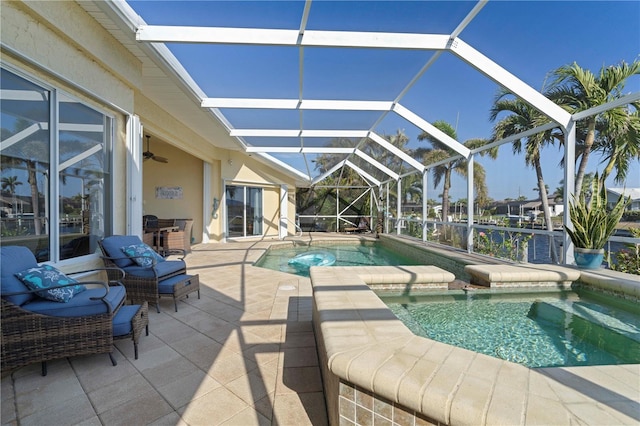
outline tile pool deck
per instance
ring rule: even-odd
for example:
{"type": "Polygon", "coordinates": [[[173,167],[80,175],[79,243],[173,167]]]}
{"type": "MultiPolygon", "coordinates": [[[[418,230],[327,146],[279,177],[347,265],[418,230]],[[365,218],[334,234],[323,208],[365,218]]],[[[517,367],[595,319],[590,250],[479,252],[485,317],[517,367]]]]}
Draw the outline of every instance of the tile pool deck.
{"type": "MultiPolygon", "coordinates": [[[[42,378],[38,364],[23,368],[1,378],[1,424],[39,425],[94,424],[227,425],[323,425],[328,423],[312,323],[312,291],[309,279],[251,266],[276,239],[257,242],[234,242],[223,244],[197,245],[186,260],[190,271],[200,274],[202,298],[191,297],[178,305],[179,311],[175,314],[171,298],[161,299],[162,313],[150,312],[150,336],[141,336],[139,360],[133,360],[133,346],[130,341],[117,341],[115,356],[119,364],[113,368],[107,355],[86,356],[50,362],[48,375],[42,378]]],[[[611,412],[618,423],[638,424],[640,420],[640,365],[548,369],[554,384],[549,390],[549,398],[558,398],[580,407],[592,416],[580,419],[581,424],[603,424],[602,412],[611,412]]],[[[507,394],[501,402],[508,411],[510,403],[507,394]]],[[[540,413],[549,413],[549,407],[536,407],[540,413]]],[[[328,238],[354,238],[327,233],[328,238]]],[[[494,395],[501,389],[494,386],[494,395]]]]}

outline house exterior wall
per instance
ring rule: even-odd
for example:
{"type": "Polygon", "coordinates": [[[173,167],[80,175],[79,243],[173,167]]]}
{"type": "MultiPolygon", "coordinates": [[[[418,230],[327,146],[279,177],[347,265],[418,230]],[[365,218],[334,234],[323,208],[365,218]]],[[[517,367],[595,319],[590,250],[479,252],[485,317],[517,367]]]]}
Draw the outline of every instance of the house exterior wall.
{"type": "MultiPolygon", "coordinates": [[[[637,198],[637,194],[640,193],[640,188],[628,188],[625,193],[631,197],[631,201],[625,210],[631,211],[640,210],[640,198],[637,198]]],[[[607,205],[611,208],[616,204],[621,196],[623,191],[621,190],[614,191],[614,190],[607,189],[607,205]]]]}
{"type": "MultiPolygon", "coordinates": [[[[246,185],[264,187],[264,204],[264,236],[277,236],[278,232],[280,212],[280,184],[286,184],[289,192],[288,218],[294,221],[295,213],[295,185],[293,181],[282,173],[272,168],[267,167],[253,157],[236,151],[228,151],[226,161],[222,160],[222,173],[227,184],[236,183],[246,185]]],[[[295,234],[295,228],[290,221],[287,225],[287,230],[289,235],[295,234]]]]}
{"type": "MultiPolygon", "coordinates": [[[[194,219],[193,230],[201,230],[203,225],[202,217],[203,205],[203,161],[173,146],[161,141],[156,137],[150,137],[150,149],[155,155],[167,158],[169,163],[161,163],[150,159],[143,162],[143,214],[152,214],[165,219],[194,219]],[[179,187],[182,191],[182,198],[175,199],[157,198],[156,189],[163,187],[179,187]]],[[[194,241],[200,242],[202,237],[201,232],[193,232],[194,241]]],[[[144,146],[146,151],[146,140],[144,146]]]]}
{"type": "MultiPolygon", "coordinates": [[[[134,91],[113,73],[103,67],[101,63],[108,62],[120,67],[123,74],[134,74],[140,66],[139,61],[118,45],[110,35],[73,2],[3,2],[0,25],[0,37],[3,43],[22,55],[16,56],[3,49],[2,60],[45,82],[54,85],[87,103],[111,112],[115,118],[115,128],[113,146],[114,166],[112,175],[114,188],[126,188],[126,115],[121,111],[133,111],[134,91]],[[81,46],[76,40],[91,40],[81,46]],[[96,54],[102,55],[99,61],[96,54]]],[[[126,225],[126,199],[124,191],[117,191],[113,197],[113,232],[124,232],[126,225]]]]}

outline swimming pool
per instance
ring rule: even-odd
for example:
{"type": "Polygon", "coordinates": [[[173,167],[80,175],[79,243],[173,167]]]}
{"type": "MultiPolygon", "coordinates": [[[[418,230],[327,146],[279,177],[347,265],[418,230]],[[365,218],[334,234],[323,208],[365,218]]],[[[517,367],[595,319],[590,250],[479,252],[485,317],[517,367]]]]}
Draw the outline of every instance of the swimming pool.
{"type": "Polygon", "coordinates": [[[635,303],[583,289],[574,291],[515,291],[498,293],[487,290],[442,292],[409,296],[391,295],[387,292],[377,293],[390,309],[414,334],[531,367],[626,364],[631,363],[640,363],[640,309],[635,303]]]}
{"type": "Polygon", "coordinates": [[[400,255],[374,242],[353,244],[337,244],[325,243],[293,247],[289,246],[281,247],[272,247],[254,264],[256,266],[289,273],[309,277],[309,268],[299,267],[289,264],[289,260],[302,253],[309,252],[326,252],[332,254],[336,259],[335,266],[375,266],[398,265],[414,265],[419,264],[414,260],[400,255]]]}

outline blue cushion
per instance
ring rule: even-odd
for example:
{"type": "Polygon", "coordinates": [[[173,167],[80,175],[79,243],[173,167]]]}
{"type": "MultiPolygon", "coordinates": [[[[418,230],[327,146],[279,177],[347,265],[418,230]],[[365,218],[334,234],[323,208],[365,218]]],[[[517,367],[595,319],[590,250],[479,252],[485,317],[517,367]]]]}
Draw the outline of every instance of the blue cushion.
{"type": "Polygon", "coordinates": [[[102,240],[101,244],[106,256],[114,258],[114,262],[118,267],[123,268],[134,265],[134,262],[129,258],[123,254],[121,248],[125,246],[133,245],[142,243],[139,237],[134,235],[114,235],[112,236],[106,237],[102,240]]]}
{"type": "Polygon", "coordinates": [[[131,322],[141,305],[125,305],[120,308],[117,313],[114,317],[112,321],[113,327],[113,336],[115,337],[128,335],[132,330],[132,326],[131,322]]]}
{"type": "MultiPolygon", "coordinates": [[[[61,317],[74,317],[101,314],[108,312],[108,308],[102,300],[90,300],[91,297],[100,297],[105,294],[105,290],[103,287],[88,289],[72,298],[69,302],[64,304],[50,301],[43,299],[37,299],[22,307],[31,311],[45,315],[61,317]]],[[[126,296],[126,291],[124,286],[113,286],[109,288],[109,292],[105,300],[113,311],[123,302],[126,296]]]]}
{"type": "Polygon", "coordinates": [[[160,279],[164,276],[170,275],[180,271],[186,270],[186,263],[182,260],[165,260],[165,261],[157,264],[152,268],[141,267],[136,265],[123,268],[126,274],[129,274],[137,277],[148,278],[155,278],[156,274],[160,279]]]}
{"type": "Polygon", "coordinates": [[[52,301],[66,303],[76,294],[86,290],[85,286],[80,284],[74,279],[69,277],[51,265],[43,265],[30,268],[15,274],[30,290],[42,290],[35,293],[39,296],[52,301]],[[67,284],[75,284],[77,285],[50,289],[52,287],[67,284]]]}
{"type": "Polygon", "coordinates": [[[146,267],[150,267],[157,263],[164,262],[165,259],[161,256],[154,250],[146,244],[142,243],[121,247],[122,252],[127,256],[131,258],[138,266],[146,267]]]}
{"type": "Polygon", "coordinates": [[[0,248],[1,255],[0,264],[0,294],[10,302],[20,306],[31,300],[34,296],[30,293],[14,296],[4,296],[4,294],[16,292],[29,291],[29,288],[19,279],[14,274],[29,268],[38,266],[35,256],[27,247],[19,246],[6,246],[0,248]]]}

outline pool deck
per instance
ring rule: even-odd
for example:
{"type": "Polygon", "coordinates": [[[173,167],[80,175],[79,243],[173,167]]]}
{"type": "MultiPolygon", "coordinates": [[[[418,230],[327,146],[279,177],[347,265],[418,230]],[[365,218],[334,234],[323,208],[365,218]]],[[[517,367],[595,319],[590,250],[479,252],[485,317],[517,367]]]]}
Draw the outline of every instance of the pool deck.
{"type": "MultiPolygon", "coordinates": [[[[150,336],[142,336],[139,343],[140,358],[134,361],[131,341],[117,341],[115,355],[118,365],[112,366],[107,355],[76,357],[48,363],[48,375],[42,378],[39,365],[24,367],[1,377],[1,425],[145,424],[166,425],[326,425],[328,420],[312,321],[313,305],[310,279],[251,266],[275,240],[196,245],[187,259],[188,271],[200,274],[201,298],[192,297],[178,304],[179,312],[174,312],[171,298],[161,299],[161,314],[150,309],[150,336]]],[[[557,404],[576,408],[581,414],[573,417],[580,424],[640,424],[640,365],[581,367],[537,370],[548,386],[541,390],[550,406],[526,405],[533,415],[527,423],[542,422],[557,404]]],[[[508,371],[528,369],[510,364],[499,376],[506,384],[492,386],[491,399],[507,414],[514,401],[509,393],[516,384],[508,371]]],[[[476,379],[477,387],[457,389],[450,397],[458,402],[472,401],[486,386],[476,379]]],[[[436,359],[442,371],[461,359],[448,355],[436,359]]],[[[327,234],[313,236],[312,240],[362,237],[327,234]]],[[[469,377],[482,370],[476,362],[463,367],[469,377]]],[[[442,407],[451,407],[446,397],[442,407]]]]}

